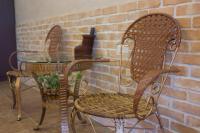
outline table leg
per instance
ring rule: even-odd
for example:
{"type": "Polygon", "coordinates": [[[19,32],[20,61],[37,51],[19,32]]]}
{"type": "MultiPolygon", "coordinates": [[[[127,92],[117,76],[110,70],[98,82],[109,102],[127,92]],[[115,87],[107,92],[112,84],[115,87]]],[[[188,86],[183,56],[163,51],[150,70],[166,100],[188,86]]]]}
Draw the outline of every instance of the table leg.
{"type": "Polygon", "coordinates": [[[21,90],[20,92],[21,84],[21,79],[22,78],[18,77],[16,78],[15,87],[16,91],[15,89],[16,94],[16,98],[17,108],[17,120],[20,121],[21,119],[21,90]]]}

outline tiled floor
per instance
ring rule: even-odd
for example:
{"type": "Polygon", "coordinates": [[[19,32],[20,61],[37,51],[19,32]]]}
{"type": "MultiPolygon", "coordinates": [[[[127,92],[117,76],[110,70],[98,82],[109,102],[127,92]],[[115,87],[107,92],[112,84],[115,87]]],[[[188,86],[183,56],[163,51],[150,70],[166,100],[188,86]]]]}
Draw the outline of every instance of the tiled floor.
{"type": "MultiPolygon", "coordinates": [[[[7,82],[0,82],[0,133],[59,133],[60,129],[59,128],[59,110],[58,106],[54,105],[53,107],[51,104],[47,110],[47,114],[45,118],[46,118],[42,127],[39,131],[34,131],[33,128],[38,120],[41,112],[41,101],[39,93],[37,90],[31,89],[22,92],[22,106],[23,112],[22,114],[23,116],[21,121],[16,121],[16,110],[12,110],[11,107],[11,96],[9,88],[7,82]]],[[[77,133],[91,133],[93,132],[91,126],[85,125],[80,125],[80,123],[77,119],[76,123],[77,125],[77,133]]],[[[97,132],[98,133],[112,133],[112,131],[107,128],[103,127],[95,122],[95,128],[97,132]]]]}

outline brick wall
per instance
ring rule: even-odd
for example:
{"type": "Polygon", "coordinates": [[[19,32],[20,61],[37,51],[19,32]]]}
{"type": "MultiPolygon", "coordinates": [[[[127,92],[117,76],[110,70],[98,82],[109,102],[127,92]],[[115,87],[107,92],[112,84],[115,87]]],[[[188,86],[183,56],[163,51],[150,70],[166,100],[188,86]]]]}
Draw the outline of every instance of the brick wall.
{"type": "MultiPolygon", "coordinates": [[[[180,50],[174,64],[182,70],[178,75],[171,75],[163,93],[160,98],[159,105],[162,116],[162,119],[167,132],[172,133],[176,132],[185,133],[197,133],[200,128],[200,0],[134,0],[133,2],[90,11],[63,15],[45,19],[39,21],[22,24],[17,25],[17,47],[21,50],[42,50],[44,40],[48,31],[54,24],[58,24],[62,26],[64,33],[62,42],[63,42],[61,49],[63,58],[73,58],[73,48],[81,43],[82,38],[81,34],[87,34],[92,26],[96,27],[97,33],[94,51],[93,50],[94,57],[119,58],[117,52],[117,46],[123,33],[130,24],[139,17],[149,13],[160,12],[169,14],[176,18],[180,23],[182,30],[182,42],[180,50]]],[[[93,67],[92,71],[88,71],[87,75],[90,82],[90,87],[93,89],[98,89],[103,88],[108,91],[116,91],[117,74],[118,68],[113,65],[102,64],[98,64],[93,67]]],[[[160,132],[155,117],[151,117],[146,123],[142,123],[141,126],[153,127],[157,127],[156,131],[160,132]]],[[[122,91],[131,93],[134,89],[125,89],[122,91]]],[[[31,56],[20,55],[20,58],[26,59],[31,56]]],[[[127,124],[131,124],[131,121],[127,121],[127,124]]],[[[103,120],[99,119],[97,120],[101,121],[103,120]]]]}

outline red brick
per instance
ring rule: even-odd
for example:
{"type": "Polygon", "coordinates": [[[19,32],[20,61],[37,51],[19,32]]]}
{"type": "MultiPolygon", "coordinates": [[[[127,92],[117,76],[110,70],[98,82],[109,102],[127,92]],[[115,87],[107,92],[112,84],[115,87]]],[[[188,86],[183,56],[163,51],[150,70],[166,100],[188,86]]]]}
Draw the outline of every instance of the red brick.
{"type": "Polygon", "coordinates": [[[72,38],[74,39],[72,40],[82,40],[82,36],[79,34],[74,34],[72,38]]]}
{"type": "Polygon", "coordinates": [[[90,15],[91,17],[95,16],[99,16],[103,14],[103,10],[101,9],[97,9],[93,11],[90,11],[90,15]]]}
{"type": "MultiPolygon", "coordinates": [[[[160,117],[163,125],[164,127],[169,128],[169,120],[165,118],[161,117],[160,117]]],[[[148,121],[149,120],[157,124],[159,124],[158,121],[157,117],[154,115],[150,115],[152,116],[148,117],[148,121]]],[[[161,115],[163,115],[162,112],[161,115]]]]}
{"type": "Polygon", "coordinates": [[[107,50],[107,48],[111,49],[115,49],[116,47],[116,42],[106,42],[108,41],[104,42],[102,41],[98,44],[102,46],[102,48],[106,48],[107,50]]]}
{"type": "Polygon", "coordinates": [[[79,25],[84,25],[82,26],[88,25],[88,26],[96,24],[96,19],[84,19],[80,21],[79,25]]]}
{"type": "Polygon", "coordinates": [[[109,50],[107,51],[108,57],[109,58],[117,58],[116,51],[114,50],[109,50]]]}
{"type": "Polygon", "coordinates": [[[143,127],[144,128],[151,128],[155,129],[155,126],[152,124],[148,122],[143,121],[142,120],[140,124],[139,122],[139,126],[143,127]]]}
{"type": "Polygon", "coordinates": [[[110,33],[112,34],[107,34],[109,40],[121,40],[121,33],[110,33]]]}
{"type": "Polygon", "coordinates": [[[163,4],[166,5],[174,5],[182,3],[191,2],[193,0],[163,0],[163,4]]]}
{"type": "Polygon", "coordinates": [[[183,66],[175,66],[179,71],[179,72],[173,74],[181,76],[185,76],[189,75],[189,67],[183,66]]]}
{"type": "MultiPolygon", "coordinates": [[[[165,133],[175,133],[173,132],[168,129],[164,129],[164,132],[165,133]]],[[[159,128],[157,132],[159,133],[163,133],[163,131],[160,129],[159,128]]]]}
{"type": "Polygon", "coordinates": [[[119,6],[119,7],[118,11],[121,12],[125,12],[132,11],[137,9],[137,2],[133,2],[125,4],[119,6]]]}
{"type": "Polygon", "coordinates": [[[172,16],[174,15],[174,7],[164,7],[162,8],[151,9],[150,8],[149,13],[163,13],[168,14],[172,16]]]}
{"type": "Polygon", "coordinates": [[[69,20],[75,20],[79,19],[79,18],[78,14],[74,13],[72,14],[70,14],[67,16],[69,20]]]}
{"type": "Polygon", "coordinates": [[[188,96],[189,101],[193,102],[194,103],[200,104],[200,93],[196,93],[190,92],[189,91],[188,96]]]}
{"type": "Polygon", "coordinates": [[[128,14],[128,20],[135,20],[143,16],[148,14],[148,11],[144,10],[146,11],[139,11],[131,13],[128,14]]]}
{"type": "Polygon", "coordinates": [[[100,18],[96,18],[96,24],[101,24],[110,22],[108,20],[110,19],[106,17],[102,17],[100,18]]]}
{"type": "Polygon", "coordinates": [[[198,67],[192,67],[191,70],[191,76],[193,77],[200,78],[200,68],[198,67]]]}
{"type": "Polygon", "coordinates": [[[200,127],[200,118],[191,116],[187,116],[186,121],[187,125],[193,126],[196,127],[200,127]]]}
{"type": "Polygon", "coordinates": [[[170,101],[168,97],[165,97],[161,95],[159,98],[159,99],[158,103],[162,105],[164,105],[168,107],[170,105],[170,101]]]}
{"type": "Polygon", "coordinates": [[[196,52],[200,52],[200,42],[191,42],[190,47],[191,45],[191,51],[189,51],[193,53],[196,52]]]}
{"type": "Polygon", "coordinates": [[[95,37],[99,40],[107,40],[108,38],[109,37],[105,34],[101,33],[102,34],[99,34],[95,37]]]}
{"type": "Polygon", "coordinates": [[[105,15],[117,13],[117,6],[110,6],[112,7],[103,8],[103,14],[105,15]]]}
{"type": "Polygon", "coordinates": [[[191,23],[191,18],[176,18],[176,19],[179,23],[182,28],[190,28],[192,24],[191,23]]]}
{"type": "Polygon", "coordinates": [[[178,123],[172,122],[171,125],[171,129],[172,129],[180,133],[198,133],[200,132],[192,128],[178,123]]]}
{"type": "Polygon", "coordinates": [[[113,25],[101,25],[95,26],[96,32],[110,31],[118,31],[118,25],[117,25],[111,24],[113,25]]]}
{"type": "Polygon", "coordinates": [[[185,64],[200,65],[200,55],[185,54],[178,54],[176,58],[175,57],[175,62],[185,64]]]}
{"type": "Polygon", "coordinates": [[[169,117],[180,122],[184,122],[184,114],[170,109],[168,108],[163,107],[159,107],[160,114],[164,115],[165,116],[169,117]]]}
{"type": "Polygon", "coordinates": [[[96,58],[105,57],[105,56],[107,52],[106,51],[101,49],[102,50],[99,49],[97,50],[95,50],[95,56],[96,58]]]}
{"type": "Polygon", "coordinates": [[[84,33],[89,33],[90,30],[89,27],[81,27],[80,29],[79,27],[79,32],[84,33]]]}
{"type": "Polygon", "coordinates": [[[178,16],[191,15],[195,15],[200,13],[200,3],[196,3],[194,4],[182,5],[177,7],[176,10],[176,15],[178,16]]]}
{"type": "Polygon", "coordinates": [[[194,17],[193,20],[193,27],[198,28],[200,28],[200,16],[196,17],[194,17]]]}
{"type": "Polygon", "coordinates": [[[187,89],[192,89],[198,91],[200,91],[199,87],[200,89],[200,81],[190,79],[182,78],[177,78],[173,81],[175,86],[187,89]]]}
{"type": "MultiPolygon", "coordinates": [[[[127,22],[129,23],[125,22],[127,23],[120,23],[116,26],[118,26],[117,30],[118,28],[118,31],[125,31],[128,27],[131,23],[132,25],[132,22],[127,22]]],[[[129,17],[128,18],[129,20],[129,17]]]]}
{"type": "Polygon", "coordinates": [[[141,9],[149,8],[158,7],[160,6],[160,0],[139,0],[138,3],[138,8],[141,9]]]}
{"type": "Polygon", "coordinates": [[[77,14],[78,16],[79,21],[80,19],[85,18],[90,16],[90,12],[81,12],[77,14]]]}
{"type": "Polygon", "coordinates": [[[182,39],[189,40],[200,40],[200,29],[196,29],[192,30],[182,30],[182,39]]]}
{"type": "Polygon", "coordinates": [[[181,91],[176,89],[168,88],[164,88],[162,94],[164,94],[171,97],[178,99],[185,100],[187,95],[185,91],[181,91]]]}
{"type": "Polygon", "coordinates": [[[127,18],[127,14],[123,14],[121,15],[116,15],[109,17],[109,22],[111,23],[122,22],[126,20],[127,18]]]}
{"type": "Polygon", "coordinates": [[[195,115],[200,116],[200,106],[197,106],[193,104],[191,104],[184,102],[177,101],[173,101],[173,108],[181,111],[195,115]]]}
{"type": "Polygon", "coordinates": [[[93,70],[98,72],[109,73],[109,68],[107,66],[101,65],[94,65],[96,66],[92,67],[92,71],[93,70]]]}

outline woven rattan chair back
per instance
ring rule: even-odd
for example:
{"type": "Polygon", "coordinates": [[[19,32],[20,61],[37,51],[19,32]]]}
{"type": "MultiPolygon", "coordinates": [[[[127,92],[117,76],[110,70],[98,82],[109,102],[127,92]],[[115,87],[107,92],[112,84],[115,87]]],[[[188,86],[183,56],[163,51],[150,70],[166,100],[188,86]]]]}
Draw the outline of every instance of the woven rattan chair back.
{"type": "Polygon", "coordinates": [[[47,41],[50,41],[48,45],[49,45],[48,48],[48,53],[51,59],[53,60],[57,60],[59,55],[58,56],[59,45],[61,44],[62,30],[60,26],[58,25],[56,25],[52,27],[48,33],[46,38],[45,40],[45,44],[49,42],[47,41]]]}
{"type": "Polygon", "coordinates": [[[130,66],[131,76],[134,81],[139,82],[144,76],[148,71],[153,70],[162,69],[163,65],[163,62],[165,58],[166,52],[168,50],[174,51],[180,44],[181,37],[180,33],[180,29],[177,23],[172,17],[165,14],[150,14],[145,16],[144,16],[137,20],[131,25],[129,26],[124,35],[122,39],[122,44],[124,44],[128,39],[134,40],[134,46],[131,53],[131,61],[130,66]]]}
{"type": "MultiPolygon", "coordinates": [[[[120,66],[118,88],[119,86],[119,93],[102,93],[83,96],[76,100],[74,105],[75,107],[71,114],[71,123],[73,132],[75,133],[75,124],[74,122],[77,111],[91,115],[107,118],[113,118],[115,121],[115,133],[124,133],[125,122],[124,119],[131,118],[136,118],[137,120],[133,127],[129,131],[129,133],[133,131],[133,130],[140,121],[143,121],[153,114],[155,114],[160,126],[161,130],[164,132],[163,126],[162,125],[158,108],[158,100],[165,82],[167,78],[167,74],[177,72],[176,68],[171,66],[174,60],[181,41],[181,35],[179,26],[175,20],[171,17],[165,14],[157,13],[153,14],[149,14],[140,18],[130,25],[123,35],[121,44],[120,48],[120,66]],[[131,82],[133,80],[137,82],[137,86],[134,94],[123,94],[124,90],[121,94],[120,87],[133,87],[128,80],[129,75],[131,78],[131,82]],[[169,59],[165,57],[168,53],[172,55],[169,59]],[[130,52],[130,62],[129,60],[126,55],[126,54],[130,52]],[[127,45],[130,50],[127,49],[123,50],[127,45]],[[168,63],[166,68],[166,62],[168,63]],[[130,73],[128,70],[130,67],[130,73]],[[123,61],[123,56],[125,57],[123,61]]],[[[93,62],[88,60],[89,61],[79,61],[75,62],[69,66],[66,75],[69,75],[70,71],[74,70],[76,65],[80,65],[82,63],[93,62]]]]}

